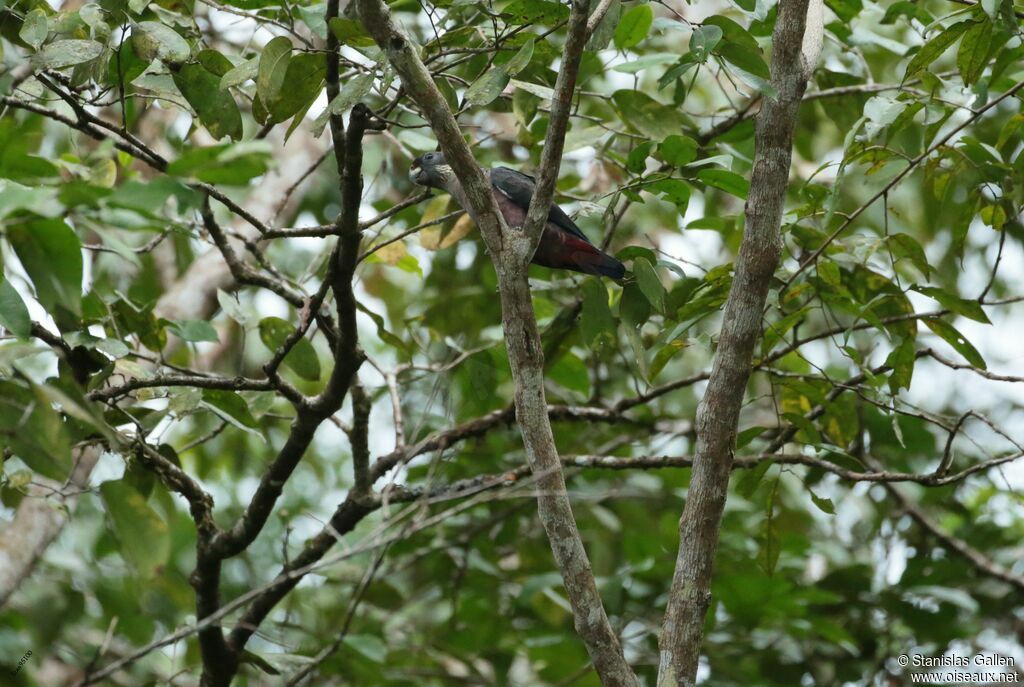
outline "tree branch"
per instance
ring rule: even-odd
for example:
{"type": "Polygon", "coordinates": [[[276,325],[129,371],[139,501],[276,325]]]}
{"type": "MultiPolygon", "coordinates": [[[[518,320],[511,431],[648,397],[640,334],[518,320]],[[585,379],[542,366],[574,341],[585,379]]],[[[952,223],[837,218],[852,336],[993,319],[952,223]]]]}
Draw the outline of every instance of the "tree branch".
{"type": "Polygon", "coordinates": [[[922,528],[940,540],[945,547],[964,558],[982,574],[1001,581],[1014,587],[1019,593],[1024,591],[1024,577],[1017,575],[989,558],[963,540],[947,533],[933,521],[899,489],[886,483],[886,489],[900,505],[903,510],[922,528]]]}
{"type": "Polygon", "coordinates": [[[510,232],[495,204],[489,184],[470,153],[456,121],[414,48],[392,19],[382,0],[355,0],[358,17],[397,71],[407,92],[419,106],[438,139],[441,150],[458,177],[496,267],[501,297],[504,331],[516,393],[516,412],[529,461],[544,481],[538,501],[539,514],[547,532],[572,605],[578,630],[605,685],[636,685],[636,681],[607,618],[571,510],[551,432],[543,386],[543,354],[526,277],[527,264],[533,252],[553,193],[579,62],[586,37],[589,0],[576,0],[572,5],[568,33],[556,86],[541,172],[541,182],[533,200],[526,232],[510,232]]]}
{"type": "MultiPolygon", "coordinates": [[[[361,172],[363,155],[362,138],[366,129],[380,129],[383,125],[365,105],[357,104],[353,110],[345,137],[344,161],[341,178],[342,206],[337,222],[339,239],[334,251],[327,279],[335,296],[339,334],[334,350],[334,366],[322,392],[317,397],[296,406],[297,414],[285,444],[264,473],[254,495],[242,515],[231,529],[218,535],[210,544],[209,553],[219,561],[243,552],[263,529],[288,479],[303,456],[320,424],[339,410],[365,357],[359,348],[356,324],[356,304],[352,283],[362,235],[358,218],[363,186],[361,172]]],[[[293,587],[295,583],[276,586],[249,609],[249,620],[235,628],[226,644],[229,651],[235,658],[267,612],[293,587]]],[[[337,516],[343,528],[350,513],[353,527],[371,508],[362,503],[365,495],[353,493],[344,503],[353,505],[337,516]]],[[[204,677],[211,668],[204,652],[204,677]]],[[[299,556],[293,564],[310,559],[307,554],[299,556]]],[[[238,668],[234,665],[231,674],[238,668]]]]}
{"type": "Polygon", "coordinates": [[[972,113],[967,119],[911,160],[907,166],[896,175],[878,191],[845,218],[843,222],[809,255],[801,261],[797,269],[789,277],[780,291],[780,296],[786,292],[799,275],[811,265],[826,251],[833,241],[855,221],[865,211],[878,200],[887,194],[934,152],[944,146],[965,128],[1005,100],[1012,97],[1024,87],[1024,81],[1020,81],[1007,91],[972,113]]]}
{"type": "MultiPolygon", "coordinates": [[[[307,543],[303,553],[284,568],[273,581],[245,593],[227,603],[211,616],[154,641],[123,657],[84,679],[77,686],[92,684],[108,677],[118,670],[159,648],[170,645],[200,631],[246,604],[250,605],[231,634],[231,645],[241,646],[278,602],[307,574],[317,568],[366,551],[369,547],[361,545],[329,561],[320,561],[340,536],[351,532],[362,519],[382,506],[382,500],[376,496],[359,505],[349,498],[342,502],[327,526],[307,543]]],[[[963,479],[972,474],[1024,456],[1014,455],[990,460],[956,474],[937,479],[934,475],[880,471],[857,473],[816,457],[799,454],[758,454],[737,458],[731,465],[732,469],[752,469],[766,460],[780,464],[800,464],[824,469],[851,481],[893,482],[908,481],[933,486],[939,486],[963,479]]],[[[484,491],[506,489],[521,485],[521,480],[529,476],[529,466],[522,466],[511,471],[478,476],[461,480],[433,489],[399,487],[394,490],[389,499],[390,503],[408,503],[424,499],[434,502],[471,497],[484,491]]],[[[631,458],[611,456],[592,456],[578,455],[562,457],[563,466],[575,468],[618,470],[687,469],[693,466],[694,456],[647,456],[631,458]]]]}
{"type": "Polygon", "coordinates": [[[78,491],[87,487],[90,475],[103,450],[100,444],[90,444],[83,448],[75,450],[72,454],[74,465],[68,484],[72,489],[72,493],[65,495],[58,484],[52,485],[52,490],[35,487],[30,487],[11,520],[6,523],[0,535],[0,608],[30,574],[45,551],[60,533],[73,512],[78,491]]]}
{"type": "Polygon", "coordinates": [[[778,93],[777,100],[766,99],[756,121],[754,165],[747,204],[745,233],[736,263],[734,280],[724,311],[722,329],[708,387],[696,414],[697,440],[695,466],[680,523],[680,546],[660,640],[659,686],[677,685],[691,687],[695,684],[715,554],[733,456],[740,409],[751,370],[754,347],[761,331],[762,314],[769,284],[781,254],[780,226],[792,154],[792,142],[799,106],[805,87],[801,50],[808,5],[807,0],[781,0],[773,37],[772,82],[778,93]]]}

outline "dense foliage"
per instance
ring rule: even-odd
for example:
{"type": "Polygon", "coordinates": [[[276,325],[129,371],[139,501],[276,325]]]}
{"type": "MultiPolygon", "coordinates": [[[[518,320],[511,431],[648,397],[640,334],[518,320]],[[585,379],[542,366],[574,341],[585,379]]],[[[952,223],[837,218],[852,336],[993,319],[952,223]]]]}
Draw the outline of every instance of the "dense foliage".
{"type": "MultiPolygon", "coordinates": [[[[202,669],[197,633],[197,489],[213,496],[212,521],[226,531],[251,513],[258,484],[301,437],[298,406],[333,383],[347,332],[329,272],[344,201],[329,119],[362,103],[374,113],[362,146],[361,252],[352,282],[362,363],[343,407],[318,419],[259,528],[217,567],[213,598],[226,605],[225,632],[247,627],[236,685],[284,683],[392,685],[596,685],[541,528],[514,418],[494,270],[471,224],[446,195],[428,196],[406,179],[410,160],[437,144],[385,57],[352,13],[322,3],[104,0],[53,8],[32,0],[0,3],[0,218],[3,279],[0,283],[0,434],[4,520],[38,500],[68,520],[55,543],[0,610],[0,662],[12,668],[31,650],[16,685],[72,684],[130,656],[105,684],[195,684],[202,669]],[[276,604],[253,616],[275,575],[315,548],[322,562],[276,604]],[[332,42],[340,43],[340,93],[326,96],[332,42]],[[357,465],[368,466],[373,493],[354,493],[357,465]],[[177,641],[133,655],[180,629],[177,641]]],[[[995,653],[1024,659],[1021,470],[1024,436],[1020,341],[1024,140],[1021,10],[1011,0],[953,3],[828,1],[823,55],[800,112],[784,226],[785,254],[771,294],[740,429],[734,479],[721,532],[702,674],[714,685],[890,684],[900,654],[995,653]]],[[[697,405],[710,370],[743,225],[757,107],[772,92],[767,61],[776,8],[769,2],[612,2],[584,55],[556,198],[595,243],[605,243],[632,271],[623,284],[533,267],[531,285],[547,358],[547,395],[575,509],[609,614],[644,684],[654,685],[658,633],[675,559],[697,405]]],[[[479,163],[532,171],[540,157],[568,7],[552,0],[399,2],[392,5],[468,135],[479,163]]]]}

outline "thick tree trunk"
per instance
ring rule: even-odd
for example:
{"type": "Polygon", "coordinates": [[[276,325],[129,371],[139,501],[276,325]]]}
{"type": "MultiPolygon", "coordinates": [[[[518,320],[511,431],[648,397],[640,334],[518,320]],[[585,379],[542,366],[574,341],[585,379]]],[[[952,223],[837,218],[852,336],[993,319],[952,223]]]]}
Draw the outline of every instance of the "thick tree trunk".
{"type": "Polygon", "coordinates": [[[734,280],[725,308],[720,339],[708,387],[696,417],[697,443],[692,477],[680,523],[680,546],[661,636],[658,687],[690,686],[695,684],[714,561],[733,458],[739,415],[751,369],[754,347],[759,335],[769,284],[781,254],[780,224],[790,168],[793,134],[809,68],[801,54],[808,0],[782,0],[773,38],[772,83],[778,93],[776,99],[766,98],[756,122],[754,167],[745,213],[745,234],[735,266],[734,280]]]}

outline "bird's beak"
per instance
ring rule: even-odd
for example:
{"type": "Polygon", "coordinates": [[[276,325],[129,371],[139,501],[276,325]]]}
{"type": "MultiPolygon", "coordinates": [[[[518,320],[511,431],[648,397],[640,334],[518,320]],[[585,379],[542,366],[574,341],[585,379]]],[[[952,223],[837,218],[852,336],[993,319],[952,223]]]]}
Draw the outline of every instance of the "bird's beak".
{"type": "Polygon", "coordinates": [[[422,185],[419,179],[420,173],[422,169],[421,158],[416,158],[412,163],[409,170],[408,176],[411,181],[416,184],[422,185]]]}

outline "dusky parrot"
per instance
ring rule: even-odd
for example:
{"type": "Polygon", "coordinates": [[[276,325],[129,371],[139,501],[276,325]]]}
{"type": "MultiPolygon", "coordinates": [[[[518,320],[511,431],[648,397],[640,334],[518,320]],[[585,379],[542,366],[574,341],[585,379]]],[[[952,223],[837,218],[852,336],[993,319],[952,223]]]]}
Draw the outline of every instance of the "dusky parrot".
{"type": "MultiPolygon", "coordinates": [[[[623,264],[594,246],[586,236],[561,208],[552,203],[544,230],[532,262],[537,265],[608,277],[618,280],[623,278],[625,271],[623,264]]],[[[503,166],[483,171],[491,184],[496,203],[509,228],[520,228],[525,222],[529,206],[535,190],[534,178],[503,166]]],[[[429,152],[415,159],[410,169],[410,179],[416,184],[446,191],[476,220],[459,180],[441,152],[429,152]]]]}

